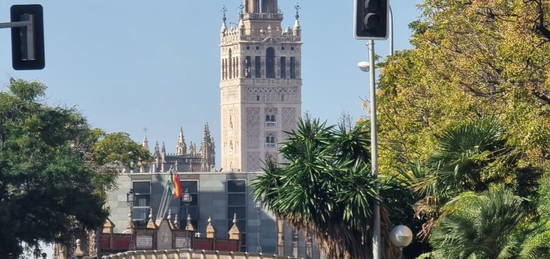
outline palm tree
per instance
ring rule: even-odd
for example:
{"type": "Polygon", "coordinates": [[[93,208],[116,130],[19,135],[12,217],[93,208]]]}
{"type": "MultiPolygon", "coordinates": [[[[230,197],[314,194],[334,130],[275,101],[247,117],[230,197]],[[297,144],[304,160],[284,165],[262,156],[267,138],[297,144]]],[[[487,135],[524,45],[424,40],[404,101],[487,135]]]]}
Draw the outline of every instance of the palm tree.
{"type": "Polygon", "coordinates": [[[519,228],[525,216],[523,203],[524,199],[501,187],[497,187],[481,194],[470,192],[463,193],[448,203],[443,209],[449,211],[447,215],[442,217],[436,222],[436,226],[430,238],[430,244],[435,248],[431,254],[433,258],[442,258],[463,259],[474,258],[485,259],[518,258],[518,249],[512,234],[519,228]]]}
{"type": "MultiPolygon", "coordinates": [[[[328,126],[318,120],[305,118],[295,131],[289,133],[289,138],[280,150],[288,163],[276,164],[267,160],[264,175],[259,177],[253,184],[255,197],[268,209],[298,230],[304,230],[314,235],[326,258],[371,258],[371,245],[373,214],[373,206],[377,203],[384,203],[384,198],[378,198],[377,187],[387,190],[395,187],[379,180],[371,174],[369,159],[369,134],[364,124],[359,124],[352,128],[328,126]]],[[[387,235],[391,225],[386,210],[383,210],[383,234],[387,235]]],[[[390,258],[395,258],[395,249],[386,241],[386,255],[390,258]]]]}
{"type": "Polygon", "coordinates": [[[419,235],[422,239],[428,237],[436,219],[444,213],[441,209],[446,203],[461,193],[470,191],[477,192],[482,192],[487,190],[492,183],[510,183],[516,180],[518,173],[517,168],[519,157],[514,149],[507,145],[506,131],[493,117],[485,117],[470,123],[463,124],[449,128],[437,137],[437,147],[433,154],[425,163],[413,165],[408,169],[401,172],[402,181],[422,197],[416,204],[417,215],[426,219],[425,225],[419,235]]]}

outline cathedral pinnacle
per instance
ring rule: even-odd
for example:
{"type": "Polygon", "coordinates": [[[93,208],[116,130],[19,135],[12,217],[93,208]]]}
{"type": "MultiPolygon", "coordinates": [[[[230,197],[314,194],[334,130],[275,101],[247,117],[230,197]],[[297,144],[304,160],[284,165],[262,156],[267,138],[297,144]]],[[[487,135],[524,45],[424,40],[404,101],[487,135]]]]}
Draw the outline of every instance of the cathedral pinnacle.
{"type": "Polygon", "coordinates": [[[187,144],[186,146],[184,135],[183,128],[180,128],[180,132],[179,134],[177,143],[176,148],[176,155],[181,156],[186,154],[187,152],[187,144]]]}
{"type": "Polygon", "coordinates": [[[149,144],[147,136],[145,136],[143,140],[142,147],[147,151],[149,151],[149,144]]]}
{"type": "Polygon", "coordinates": [[[160,150],[158,141],[156,141],[154,152],[154,157],[160,157],[160,150]]]}

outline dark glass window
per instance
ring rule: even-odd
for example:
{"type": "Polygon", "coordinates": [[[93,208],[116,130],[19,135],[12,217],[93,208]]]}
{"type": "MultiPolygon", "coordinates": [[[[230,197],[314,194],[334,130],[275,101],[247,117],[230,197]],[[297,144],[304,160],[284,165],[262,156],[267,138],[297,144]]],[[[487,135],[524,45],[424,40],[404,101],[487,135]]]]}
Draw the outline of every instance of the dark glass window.
{"type": "Polygon", "coordinates": [[[252,60],[250,56],[247,56],[245,59],[245,77],[247,78],[251,78],[252,76],[251,70],[252,68],[252,60]]]}
{"type": "Polygon", "coordinates": [[[151,190],[151,183],[149,182],[133,182],[133,190],[135,194],[150,194],[151,190]]]}
{"type": "Polygon", "coordinates": [[[261,78],[261,58],[260,56],[256,56],[255,59],[255,77],[257,78],[261,78]]]}
{"type": "Polygon", "coordinates": [[[281,57],[280,60],[280,75],[282,79],[286,78],[286,57],[281,57]]]}
{"type": "Polygon", "coordinates": [[[295,79],[296,77],[296,59],[295,57],[291,57],[290,60],[290,77],[291,79],[295,79]]]}
{"type": "MultiPolygon", "coordinates": [[[[242,180],[227,180],[227,192],[228,198],[227,202],[228,206],[227,211],[227,216],[228,230],[232,227],[233,223],[232,222],[234,215],[236,215],[237,221],[237,225],[244,238],[247,230],[246,227],[247,210],[246,203],[246,181],[242,180]]],[[[246,239],[241,239],[241,251],[246,251],[246,239]]]]}
{"type": "Polygon", "coordinates": [[[246,199],[245,194],[228,194],[228,205],[231,206],[245,206],[246,204],[246,199]]]}
{"type": "Polygon", "coordinates": [[[132,208],[133,212],[132,217],[134,222],[136,226],[141,227],[145,224],[150,211],[151,201],[151,182],[147,181],[145,182],[133,182],[132,186],[134,193],[134,200],[132,208]]]}
{"type": "Polygon", "coordinates": [[[246,192],[246,184],[244,180],[230,180],[227,182],[228,186],[228,192],[246,192]]]}
{"type": "Polygon", "coordinates": [[[271,47],[266,50],[266,77],[269,78],[275,78],[275,52],[274,48],[271,47]]]}

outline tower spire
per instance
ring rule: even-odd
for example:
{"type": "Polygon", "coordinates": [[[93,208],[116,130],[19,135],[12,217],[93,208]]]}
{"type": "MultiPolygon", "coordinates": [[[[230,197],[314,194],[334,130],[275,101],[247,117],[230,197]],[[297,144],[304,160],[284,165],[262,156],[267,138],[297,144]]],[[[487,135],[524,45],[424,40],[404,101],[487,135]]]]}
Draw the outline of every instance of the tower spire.
{"type": "Polygon", "coordinates": [[[183,128],[180,127],[180,131],[176,147],[176,155],[181,156],[186,154],[187,152],[187,144],[186,146],[184,135],[183,128]]]}
{"type": "Polygon", "coordinates": [[[154,157],[160,157],[160,150],[158,141],[156,141],[154,151],[154,157]]]}

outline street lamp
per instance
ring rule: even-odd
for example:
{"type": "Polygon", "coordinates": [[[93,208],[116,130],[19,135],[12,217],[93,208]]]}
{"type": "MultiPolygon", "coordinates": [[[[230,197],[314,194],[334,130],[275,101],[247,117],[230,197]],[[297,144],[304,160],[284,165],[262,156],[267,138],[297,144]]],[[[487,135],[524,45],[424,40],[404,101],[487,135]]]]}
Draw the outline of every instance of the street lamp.
{"type": "Polygon", "coordinates": [[[186,213],[188,217],[190,215],[189,208],[189,207],[193,201],[193,198],[188,189],[187,187],[182,195],[182,201],[186,209],[186,213]]]}
{"type": "Polygon", "coordinates": [[[390,239],[391,243],[400,249],[400,259],[402,256],[402,251],[404,247],[406,247],[411,244],[411,243],[413,239],[413,234],[410,228],[404,225],[399,225],[395,227],[394,227],[390,234],[390,239]]]}

